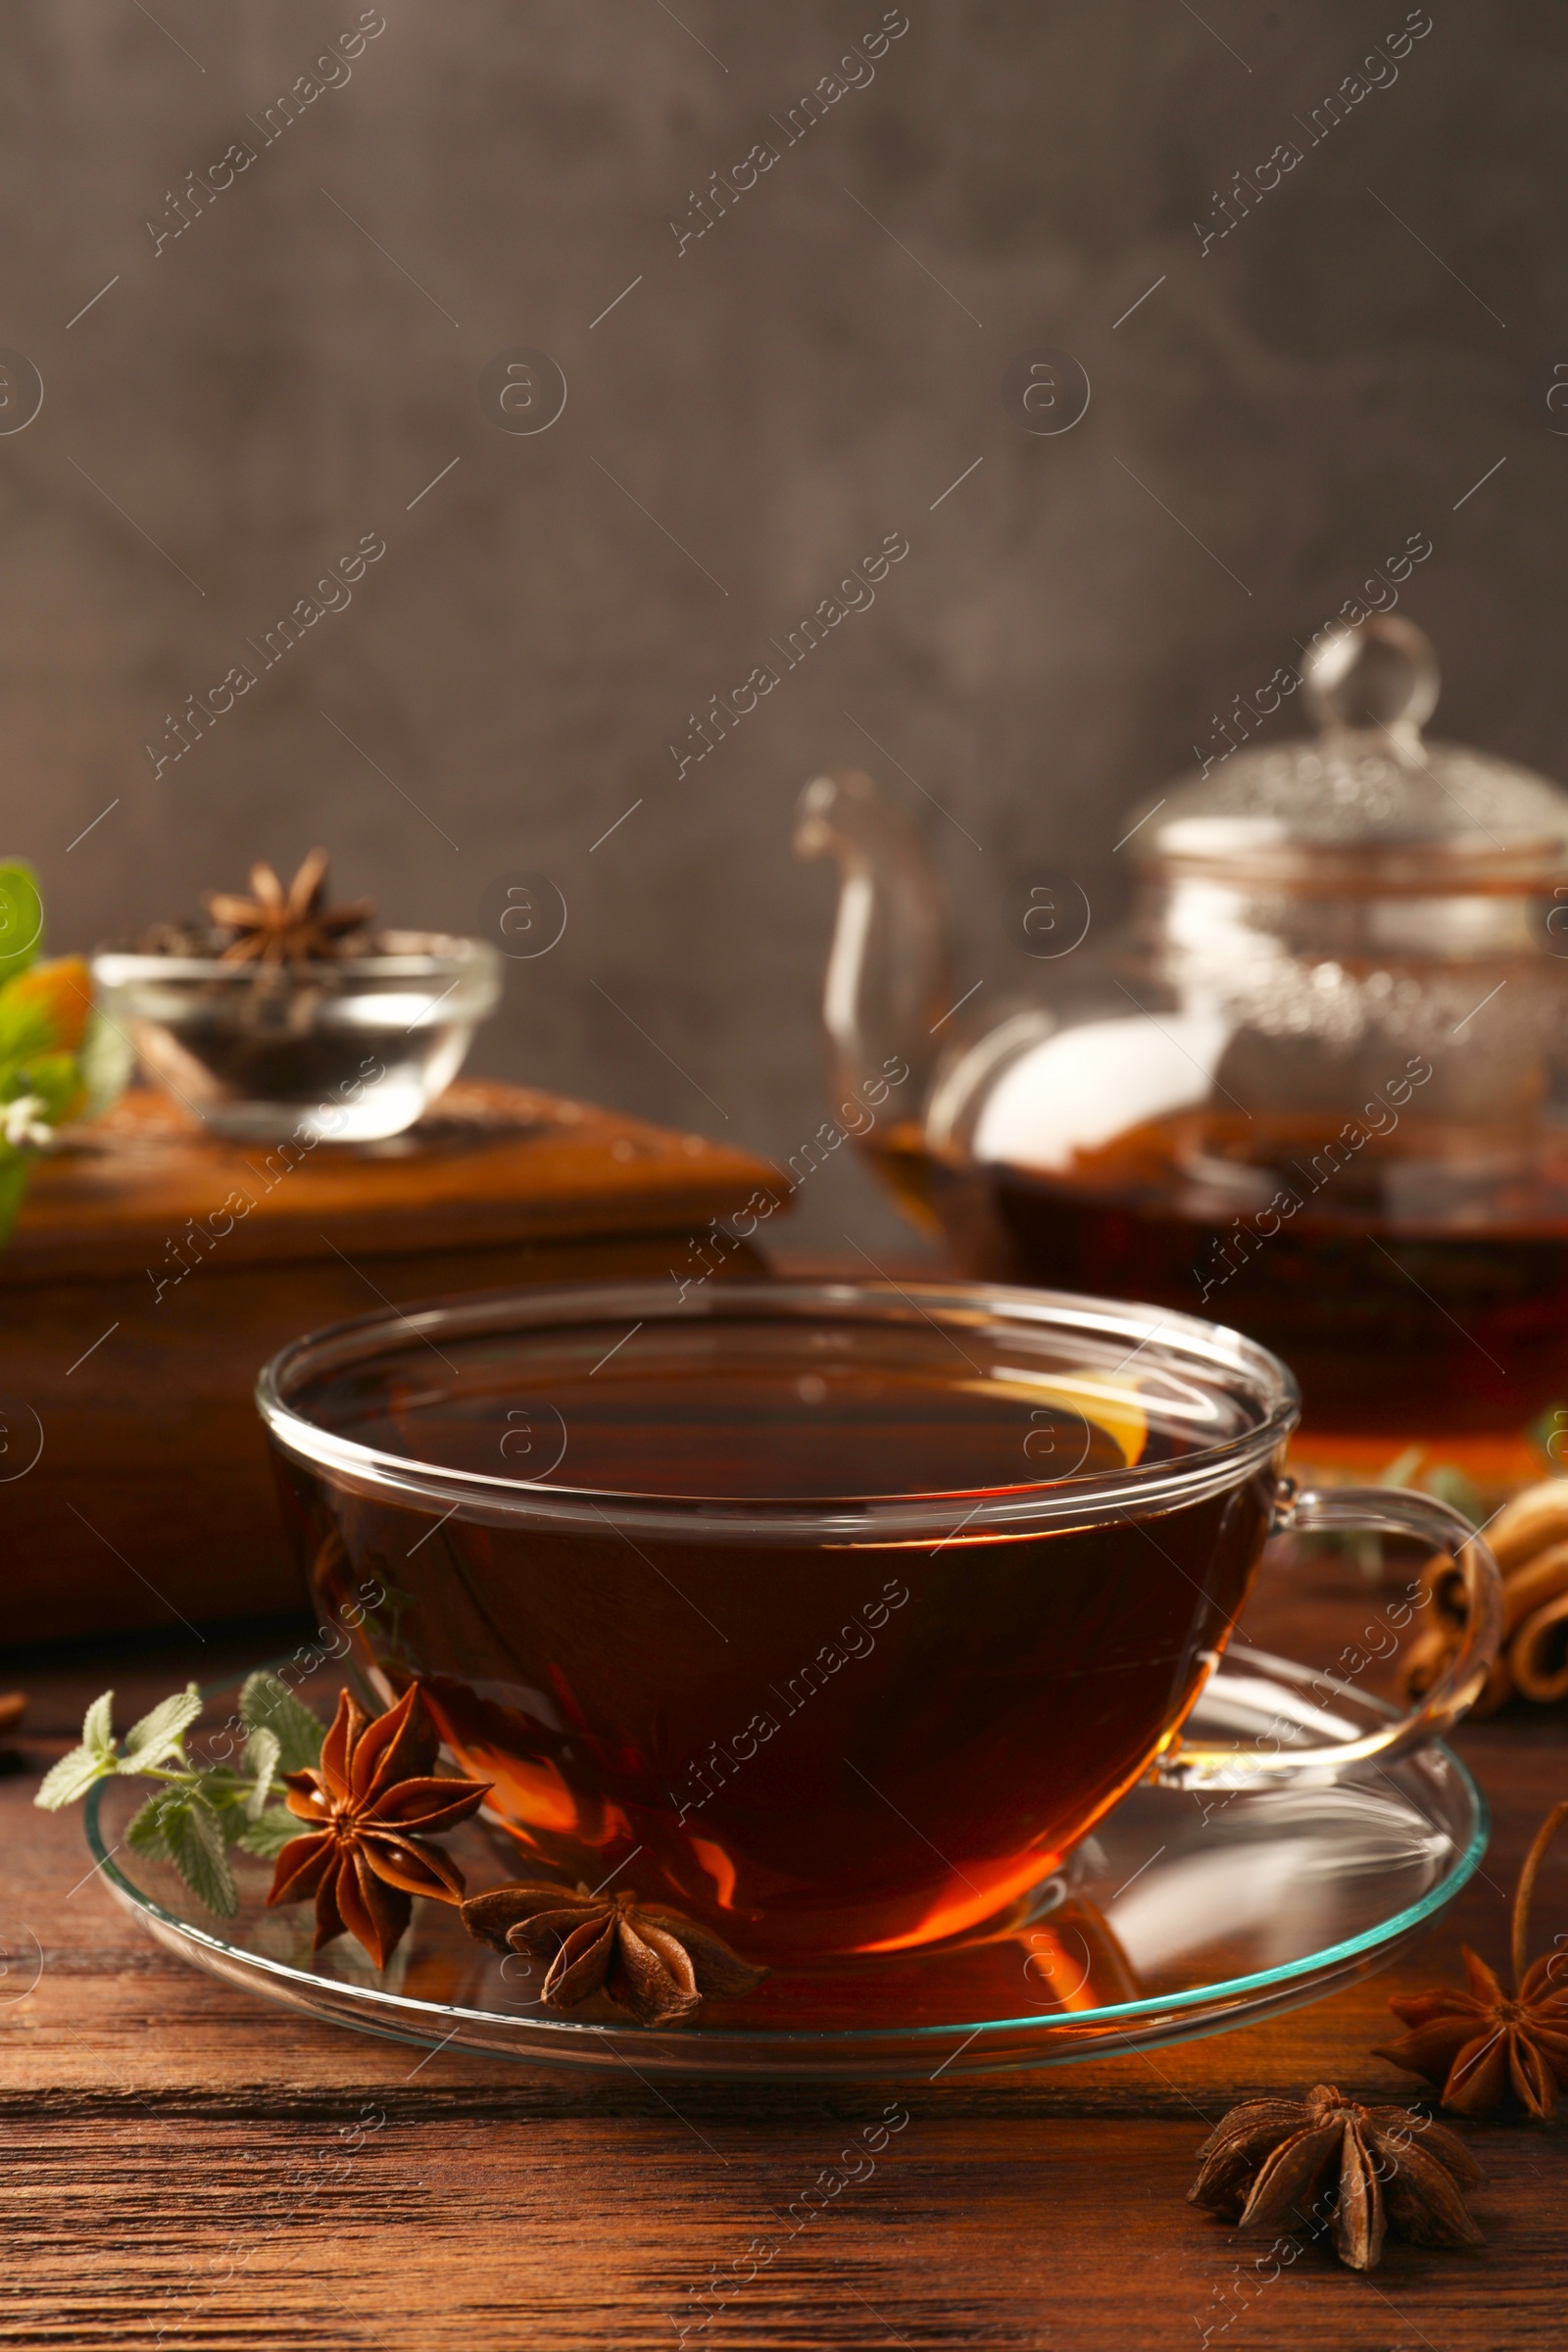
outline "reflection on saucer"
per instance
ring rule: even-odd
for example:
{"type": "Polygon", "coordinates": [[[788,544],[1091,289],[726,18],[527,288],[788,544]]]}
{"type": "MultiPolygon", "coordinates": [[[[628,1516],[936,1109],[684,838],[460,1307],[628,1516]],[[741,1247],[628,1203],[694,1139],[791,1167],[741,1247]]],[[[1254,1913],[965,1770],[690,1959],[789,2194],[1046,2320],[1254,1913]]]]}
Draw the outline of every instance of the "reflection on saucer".
{"type": "MultiPolygon", "coordinates": [[[[1166,1849],[1105,1905],[1106,1920],[1146,1992],[1193,1982],[1196,1962],[1230,1954],[1250,1973],[1280,1965],[1303,1949],[1335,1943],[1357,1934],[1366,1912],[1366,1882],[1373,1881],[1392,1907],[1417,1900],[1451,1858],[1451,1838],[1403,1805],[1363,1787],[1344,1784],[1320,1788],[1247,1791],[1244,1803],[1212,1797],[1199,1836],[1166,1849]]],[[[1077,1889],[1083,1897],[1098,1891],[1092,1881],[1077,1889]]]]}

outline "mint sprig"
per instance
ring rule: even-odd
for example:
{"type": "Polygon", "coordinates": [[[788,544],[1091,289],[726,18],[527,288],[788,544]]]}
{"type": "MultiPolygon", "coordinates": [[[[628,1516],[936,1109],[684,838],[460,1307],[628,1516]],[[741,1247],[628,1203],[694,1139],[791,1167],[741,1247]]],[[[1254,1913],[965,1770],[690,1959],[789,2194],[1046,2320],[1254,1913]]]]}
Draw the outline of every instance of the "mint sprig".
{"type": "Polygon", "coordinates": [[[228,1851],[234,1846],[272,1860],[302,1826],[276,1798],[285,1795],[284,1775],[318,1763],[325,1728],[276,1677],[264,1671],[251,1674],[241,1691],[238,1714],[245,1733],[237,1763],[206,1764],[192,1758],[186,1741],[204,1704],[196,1683],[159,1702],[117,1742],[113,1728],[113,1691],[102,1693],[85,1712],[80,1744],[51,1767],[34,1797],[37,1806],[56,1811],[82,1798],[99,1782],[119,1776],[140,1777],[159,1784],[125,1828],[125,1843],[149,1858],[170,1862],[204,1906],[222,1919],[235,1916],[239,1901],[228,1851]]]}

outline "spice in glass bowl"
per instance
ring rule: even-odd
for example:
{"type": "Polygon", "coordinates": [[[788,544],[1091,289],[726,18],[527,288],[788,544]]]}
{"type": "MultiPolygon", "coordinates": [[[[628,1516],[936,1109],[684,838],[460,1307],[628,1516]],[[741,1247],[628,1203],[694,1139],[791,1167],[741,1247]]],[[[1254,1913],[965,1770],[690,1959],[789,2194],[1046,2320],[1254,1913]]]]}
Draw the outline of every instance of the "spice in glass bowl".
{"type": "Polygon", "coordinates": [[[313,850],[286,887],[268,863],[252,866],[250,893],[208,892],[206,922],[155,924],[126,946],[100,950],[93,959],[93,977],[108,1013],[133,1041],[146,1073],[220,1134],[240,1141],[363,1142],[396,1135],[414,1123],[461,1068],[475,1028],[500,1002],[500,958],[485,942],[434,933],[377,929],[369,901],[333,905],[327,897],[327,854],[313,850]]]}

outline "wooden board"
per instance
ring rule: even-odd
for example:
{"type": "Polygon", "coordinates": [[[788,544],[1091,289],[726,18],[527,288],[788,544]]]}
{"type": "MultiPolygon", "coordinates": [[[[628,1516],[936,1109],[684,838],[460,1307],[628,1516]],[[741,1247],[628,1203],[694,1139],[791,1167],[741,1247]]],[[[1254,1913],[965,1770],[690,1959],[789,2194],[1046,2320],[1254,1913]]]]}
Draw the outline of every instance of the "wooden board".
{"type": "MultiPolygon", "coordinates": [[[[1489,2243],[1473,2255],[1393,2248],[1370,2280],[1350,2277],[1310,2248],[1274,2278],[1265,2251],[1184,2203],[1199,2140],[1241,2096],[1301,2092],[1320,2080],[1380,2101],[1408,2102],[1419,2085],[1369,2050],[1390,2032],[1386,1996],[1452,1973],[1460,1939],[1505,1960],[1505,1893],[1535,1823],[1568,1783],[1568,1720],[1558,1711],[1479,1725],[1458,1741],[1493,1801],[1498,1829],[1482,1877],[1394,1968],[1316,2006],[1232,2034],[1007,2081],[798,2090],[610,2081],[410,2048],[317,2026],[244,1998],[161,1953],[90,1876],[78,1819],[30,1809],[31,1778],[0,1781],[8,1975],[0,1981],[0,2118],[14,2255],[0,2278],[0,2344],[268,2348],[668,2352],[684,2339],[691,2352],[790,2352],[808,2347],[1019,2347],[1031,2352],[1497,2352],[1561,2346],[1568,2290],[1568,2132],[1484,2126],[1468,2133],[1491,2180],[1475,2201],[1489,2243]],[[791,2241],[779,2218],[853,2138],[893,2104],[909,2116],[867,2174],[791,2241]]],[[[219,1633],[206,1642],[58,1668],[37,1679],[25,1756],[35,1773],[73,1740],[84,1701],[113,1679],[122,1720],[191,1672],[219,1676],[256,1656],[219,1633]]],[[[1257,1640],[1326,1665],[1355,1627],[1360,1594],[1315,1565],[1295,1577],[1265,1570],[1249,1627],[1257,1640]]],[[[1536,1940],[1568,1931],[1568,1857],[1543,1872],[1536,1940]]]]}
{"type": "MultiPolygon", "coordinates": [[[[752,1156],[593,1108],[492,1084],[454,1086],[429,1123],[382,1148],[320,1150],[281,1168],[274,1153],[223,1144],[201,1133],[160,1097],[135,1091],[75,1151],[41,1164],[0,1269],[0,1556],[6,1561],[6,1625],[12,1640],[250,1615],[295,1605],[301,1587],[281,1541],[266,1447],[251,1395],[259,1369],[289,1339],[345,1318],[454,1292],[586,1278],[663,1282],[707,1264],[693,1236],[778,1181],[752,1156]]],[[[758,1268],[749,1248],[725,1257],[718,1271],[758,1268]]]]}
{"type": "Polygon", "coordinates": [[[757,1187],[783,1194],[774,1170],[751,1154],[584,1104],[494,1083],[459,1081],[410,1135],[360,1147],[241,1146],[213,1137],[159,1093],[134,1088],[72,1149],[38,1162],[10,1244],[0,1255],[0,1292],[52,1280],[131,1274],[152,1298],[160,1276],[174,1290],[183,1264],[225,1272],[241,1264],[319,1261],[346,1229],[358,1257],[515,1245],[524,1241],[692,1231],[742,1203],[757,1187]]]}

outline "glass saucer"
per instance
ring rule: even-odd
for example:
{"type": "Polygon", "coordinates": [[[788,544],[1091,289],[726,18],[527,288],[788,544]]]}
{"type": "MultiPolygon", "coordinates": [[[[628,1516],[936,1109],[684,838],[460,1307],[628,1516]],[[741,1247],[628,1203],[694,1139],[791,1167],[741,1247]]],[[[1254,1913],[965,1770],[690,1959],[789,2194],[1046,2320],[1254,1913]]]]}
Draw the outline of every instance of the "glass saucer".
{"type": "MultiPolygon", "coordinates": [[[[697,2023],[680,2029],[642,2029],[608,2007],[559,2016],[538,2006],[542,1965],[471,1942],[453,1909],[422,1900],[384,1977],[348,1937],[311,1958],[312,1907],[265,1908],[271,1866],[236,1852],[241,1911],[231,1923],[208,1915],[168,1865],[146,1860],[122,1841],[145,1788],[130,1780],[100,1783],[86,1808],[87,1842],[112,1890],[165,1947],[230,1984],[331,2023],[425,2046],[448,2045],[524,2061],[669,2076],[808,2080],[921,2079],[1060,2065],[1225,2031],[1316,1999],[1389,1961],[1401,1943],[1451,1900],[1479,1865],[1490,1829],[1484,1799],[1467,1770],[1436,1743],[1396,1762],[1291,1788],[1200,1791],[1137,1788],[1077,1849],[1061,1873],[982,1938],[775,1972],[744,1999],[707,2002],[697,2023]]],[[[1388,1716],[1378,1701],[1286,1660],[1234,1644],[1193,1716],[1194,1735],[1303,1749],[1361,1733],[1388,1716]]],[[[472,1822],[444,1841],[473,1890],[537,1872],[496,1831],[472,1822]]],[[[282,1669],[302,1697],[326,1719],[342,1678],[282,1669]]],[[[238,1684],[212,1692],[202,1722],[216,1727],[234,1712],[238,1684]]]]}

